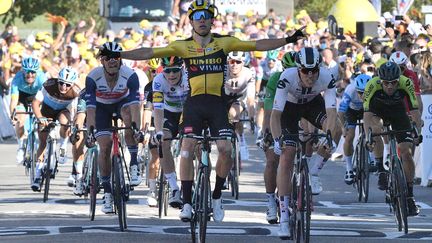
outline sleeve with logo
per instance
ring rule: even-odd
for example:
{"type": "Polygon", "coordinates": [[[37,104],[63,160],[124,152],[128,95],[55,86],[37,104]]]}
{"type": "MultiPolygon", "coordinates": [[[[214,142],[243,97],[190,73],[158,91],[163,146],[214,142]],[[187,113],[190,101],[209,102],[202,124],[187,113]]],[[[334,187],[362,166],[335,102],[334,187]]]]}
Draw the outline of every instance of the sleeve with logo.
{"type": "Polygon", "coordinates": [[[163,110],[164,108],[164,95],[163,84],[164,78],[163,74],[159,74],[154,78],[152,87],[153,91],[152,99],[153,101],[153,105],[154,109],[158,109],[163,110]]]}

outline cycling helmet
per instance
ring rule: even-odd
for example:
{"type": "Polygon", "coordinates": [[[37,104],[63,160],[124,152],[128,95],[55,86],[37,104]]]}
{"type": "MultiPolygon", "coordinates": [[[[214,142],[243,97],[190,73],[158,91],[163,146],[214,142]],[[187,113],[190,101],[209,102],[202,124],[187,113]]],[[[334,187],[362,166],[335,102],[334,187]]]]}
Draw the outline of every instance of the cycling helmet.
{"type": "Polygon", "coordinates": [[[59,77],[58,79],[64,82],[73,84],[74,83],[78,80],[78,75],[74,68],[68,66],[63,68],[62,68],[59,73],[59,77]]]}
{"type": "Polygon", "coordinates": [[[111,51],[112,52],[120,52],[122,51],[122,47],[116,42],[107,42],[103,44],[100,52],[100,56],[102,54],[102,50],[106,49],[111,51]]]}
{"type": "Polygon", "coordinates": [[[160,64],[160,59],[158,58],[152,58],[154,59],[150,59],[148,63],[149,67],[154,70],[157,70],[155,69],[159,68],[160,64]]]}
{"type": "Polygon", "coordinates": [[[193,13],[199,10],[206,10],[210,12],[214,17],[215,13],[215,7],[212,3],[211,5],[207,0],[194,0],[190,5],[188,9],[187,15],[190,17],[193,13]]]}
{"type": "Polygon", "coordinates": [[[392,54],[391,55],[389,59],[389,61],[393,62],[399,65],[404,64],[407,62],[408,58],[405,53],[404,53],[400,51],[397,51],[392,54]]]}
{"type": "Polygon", "coordinates": [[[279,51],[280,50],[271,50],[267,51],[266,59],[271,60],[276,60],[278,59],[279,51]]]}
{"type": "Polygon", "coordinates": [[[177,65],[181,66],[183,63],[183,59],[179,57],[175,56],[170,56],[172,57],[166,57],[162,58],[162,63],[161,63],[163,67],[177,65]]]}
{"type": "Polygon", "coordinates": [[[24,59],[23,58],[22,65],[22,69],[26,71],[31,71],[35,72],[40,69],[40,64],[39,60],[33,57],[29,57],[24,59]]]}
{"type": "Polygon", "coordinates": [[[249,52],[245,52],[244,63],[245,66],[248,66],[250,64],[251,60],[251,54],[249,52]]]}
{"type": "Polygon", "coordinates": [[[246,60],[245,59],[245,52],[239,51],[233,51],[228,54],[228,58],[231,59],[242,61],[246,60]]]}
{"type": "Polygon", "coordinates": [[[379,76],[381,80],[389,81],[399,79],[400,75],[401,75],[401,71],[399,67],[395,62],[390,62],[390,61],[381,65],[378,70],[378,76],[379,76]]]}
{"type": "Polygon", "coordinates": [[[284,54],[281,60],[282,65],[284,69],[294,67],[296,67],[295,56],[296,56],[296,52],[295,51],[291,51],[284,54]]]}
{"type": "Polygon", "coordinates": [[[304,47],[296,54],[295,59],[297,66],[301,68],[306,68],[310,69],[317,68],[320,64],[322,62],[322,58],[320,54],[316,48],[308,47],[304,47]]]}
{"type": "Polygon", "coordinates": [[[357,91],[364,92],[367,83],[371,78],[371,76],[364,74],[359,74],[355,79],[356,85],[356,89],[357,91]]]}

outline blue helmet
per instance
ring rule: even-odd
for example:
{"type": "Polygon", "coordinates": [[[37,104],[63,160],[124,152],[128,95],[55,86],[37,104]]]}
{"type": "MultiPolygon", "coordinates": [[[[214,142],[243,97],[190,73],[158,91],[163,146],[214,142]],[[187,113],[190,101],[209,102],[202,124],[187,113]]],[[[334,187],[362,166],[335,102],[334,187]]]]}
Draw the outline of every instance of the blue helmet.
{"type": "Polygon", "coordinates": [[[59,77],[58,79],[64,82],[73,84],[74,83],[78,80],[78,75],[74,68],[68,66],[61,69],[59,73],[59,77]]]}
{"type": "Polygon", "coordinates": [[[359,91],[364,92],[367,83],[371,78],[371,76],[364,74],[360,74],[355,78],[356,86],[356,90],[359,91]]]}
{"type": "Polygon", "coordinates": [[[40,66],[40,63],[38,59],[32,57],[28,57],[24,59],[23,58],[22,65],[22,69],[26,71],[31,71],[35,72],[39,70],[40,66]]]}

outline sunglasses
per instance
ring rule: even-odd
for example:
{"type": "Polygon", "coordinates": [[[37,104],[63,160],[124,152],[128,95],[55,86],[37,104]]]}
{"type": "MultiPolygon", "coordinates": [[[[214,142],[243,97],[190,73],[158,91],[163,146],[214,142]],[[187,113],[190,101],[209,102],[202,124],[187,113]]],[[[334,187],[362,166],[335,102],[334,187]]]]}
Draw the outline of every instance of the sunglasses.
{"type": "Polygon", "coordinates": [[[364,91],[357,91],[358,95],[362,96],[364,93],[364,91]]]}
{"type": "Polygon", "coordinates": [[[384,81],[383,79],[382,84],[385,86],[390,86],[390,85],[394,86],[398,84],[398,80],[388,81],[384,81]]]}
{"type": "Polygon", "coordinates": [[[165,68],[164,67],[163,72],[167,74],[172,73],[170,72],[177,73],[179,72],[183,69],[180,67],[174,67],[172,68],[165,68]]]}
{"type": "Polygon", "coordinates": [[[317,68],[302,68],[300,69],[301,73],[305,74],[306,75],[310,74],[314,74],[318,72],[319,70],[318,66],[317,68]]]}
{"type": "Polygon", "coordinates": [[[66,87],[71,87],[72,85],[73,84],[62,81],[59,80],[58,83],[60,86],[66,85],[66,87]]]}
{"type": "Polygon", "coordinates": [[[122,58],[118,57],[111,57],[105,56],[103,59],[108,62],[108,61],[115,60],[113,61],[118,61],[122,58]]]}
{"type": "Polygon", "coordinates": [[[270,58],[268,58],[268,61],[271,62],[276,62],[276,59],[270,58]]]}
{"type": "Polygon", "coordinates": [[[231,59],[228,61],[230,65],[237,64],[242,64],[242,61],[241,60],[237,60],[231,59]]]}
{"type": "Polygon", "coordinates": [[[191,19],[196,21],[201,19],[204,18],[206,20],[213,18],[213,13],[212,15],[209,11],[203,10],[202,10],[194,12],[191,16],[191,19]]]}
{"type": "Polygon", "coordinates": [[[36,72],[37,71],[31,70],[25,70],[26,74],[35,74],[36,72]]]}

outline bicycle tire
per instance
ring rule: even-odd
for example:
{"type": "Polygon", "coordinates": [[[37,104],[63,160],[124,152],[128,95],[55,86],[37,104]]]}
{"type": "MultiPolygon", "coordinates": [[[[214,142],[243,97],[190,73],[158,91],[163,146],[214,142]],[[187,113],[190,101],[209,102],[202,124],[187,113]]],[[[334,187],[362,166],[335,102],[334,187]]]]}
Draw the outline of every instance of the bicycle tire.
{"type": "Polygon", "coordinates": [[[164,189],[165,187],[163,195],[164,207],[164,215],[166,218],[168,211],[168,206],[169,190],[169,185],[167,181],[165,179],[164,185],[164,189]]]}
{"type": "Polygon", "coordinates": [[[294,235],[294,242],[309,242],[310,234],[310,227],[312,196],[311,189],[309,183],[309,178],[307,165],[306,159],[302,159],[300,166],[299,181],[299,185],[297,193],[296,227],[296,231],[294,235]]]}
{"type": "Polygon", "coordinates": [[[191,237],[193,243],[195,243],[197,239],[198,232],[197,231],[197,226],[198,216],[200,201],[200,196],[198,192],[200,191],[201,185],[201,173],[202,173],[201,169],[201,165],[198,165],[197,171],[198,175],[197,174],[195,182],[193,185],[193,189],[192,208],[193,206],[192,216],[190,221],[190,225],[191,237]]]}
{"type": "Polygon", "coordinates": [[[53,145],[51,140],[49,143],[48,141],[48,150],[46,167],[44,173],[45,183],[44,187],[44,191],[43,202],[45,203],[48,199],[49,190],[51,177],[52,172],[51,169],[51,162],[53,150],[53,145]]]}
{"type": "Polygon", "coordinates": [[[37,158],[36,158],[37,156],[36,141],[34,132],[32,132],[29,137],[30,140],[31,138],[31,143],[28,143],[31,145],[30,152],[30,156],[28,161],[26,162],[29,164],[25,165],[28,167],[29,172],[30,184],[33,183],[35,176],[35,166],[37,158]]]}
{"type": "Polygon", "coordinates": [[[90,155],[91,171],[89,184],[90,204],[89,212],[90,214],[90,221],[94,221],[95,216],[95,212],[97,200],[97,195],[99,188],[98,168],[97,159],[98,155],[97,154],[97,150],[93,148],[90,155]]]}
{"type": "Polygon", "coordinates": [[[205,243],[206,238],[207,224],[209,212],[208,202],[209,198],[209,184],[208,186],[209,178],[209,167],[205,166],[202,169],[201,179],[200,184],[201,184],[199,194],[200,194],[199,199],[199,209],[198,213],[199,229],[199,238],[201,243],[205,243]]]}
{"type": "Polygon", "coordinates": [[[395,178],[396,205],[397,203],[396,211],[400,216],[398,219],[398,226],[399,232],[403,230],[406,235],[408,232],[408,221],[407,198],[407,186],[405,177],[401,163],[401,162],[398,158],[395,162],[395,168],[393,171],[395,178]]]}
{"type": "Polygon", "coordinates": [[[361,185],[362,187],[362,194],[363,202],[366,203],[368,202],[369,190],[369,154],[365,146],[361,146],[360,155],[361,155],[361,159],[360,159],[362,166],[362,171],[361,169],[362,177],[361,185]]]}
{"type": "MultiPolygon", "coordinates": [[[[289,221],[291,238],[293,239],[295,238],[295,234],[298,234],[297,227],[297,223],[296,225],[298,214],[298,189],[296,185],[297,185],[297,175],[296,171],[293,171],[293,175],[291,181],[291,188],[292,186],[291,195],[291,199],[290,203],[291,213],[289,221]]],[[[279,220],[280,218],[280,210],[279,208],[279,220]]]]}
{"type": "Polygon", "coordinates": [[[358,142],[355,148],[353,155],[352,160],[354,163],[355,169],[354,167],[355,177],[355,183],[357,191],[357,198],[358,202],[361,202],[363,197],[363,175],[362,170],[363,170],[362,166],[361,157],[359,154],[360,154],[361,148],[360,142],[358,142]]]}
{"type": "Polygon", "coordinates": [[[123,172],[122,167],[120,156],[113,156],[113,160],[112,161],[114,169],[113,177],[114,183],[113,182],[114,188],[113,186],[114,194],[113,192],[115,206],[118,217],[120,229],[121,232],[125,231],[126,227],[125,217],[126,211],[124,199],[122,189],[122,183],[121,178],[123,172]]]}
{"type": "Polygon", "coordinates": [[[164,193],[164,178],[162,169],[160,169],[159,172],[158,189],[158,197],[157,201],[158,207],[158,215],[160,219],[162,216],[163,209],[164,205],[164,199],[163,201],[164,193]]]}

